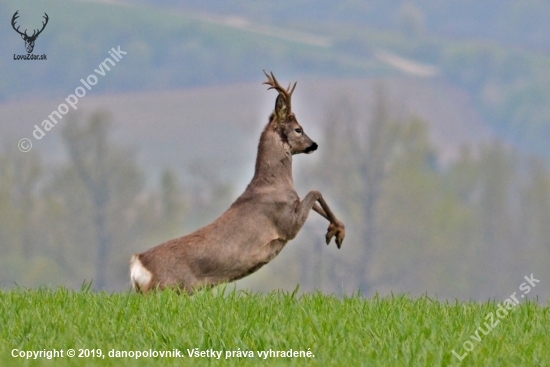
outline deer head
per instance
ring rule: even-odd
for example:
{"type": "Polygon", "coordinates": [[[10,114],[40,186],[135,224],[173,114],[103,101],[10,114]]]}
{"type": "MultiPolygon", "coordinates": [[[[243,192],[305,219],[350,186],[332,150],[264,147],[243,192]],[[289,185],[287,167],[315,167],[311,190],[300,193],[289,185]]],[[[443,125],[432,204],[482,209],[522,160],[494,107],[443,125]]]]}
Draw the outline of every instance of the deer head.
{"type": "Polygon", "coordinates": [[[16,29],[16,19],[19,18],[17,10],[12,19],[12,26],[15,31],[20,34],[22,38],[25,42],[25,46],[28,54],[32,53],[34,47],[35,41],[40,33],[43,31],[48,22],[49,18],[46,12],[43,18],[45,18],[45,22],[42,22],[42,29],[38,30],[35,29],[31,36],[27,35],[27,28],[24,33],[19,31],[19,25],[16,29]]]}
{"type": "Polygon", "coordinates": [[[307,153],[311,153],[317,149],[318,145],[309,138],[305,133],[302,127],[298,122],[294,114],[291,109],[291,98],[296,86],[297,82],[291,87],[291,83],[286,89],[280,86],[273,73],[267,74],[264,69],[264,73],[268,79],[264,84],[271,86],[267,89],[274,89],[279,92],[275,105],[274,113],[271,115],[270,122],[279,133],[283,142],[288,144],[291,154],[307,153]]]}

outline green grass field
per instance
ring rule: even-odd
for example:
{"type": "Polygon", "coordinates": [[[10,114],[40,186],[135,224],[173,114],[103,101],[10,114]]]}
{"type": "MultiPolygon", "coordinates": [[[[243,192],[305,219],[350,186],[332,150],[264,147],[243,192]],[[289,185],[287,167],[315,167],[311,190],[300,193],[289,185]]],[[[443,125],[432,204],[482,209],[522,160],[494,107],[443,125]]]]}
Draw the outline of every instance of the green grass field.
{"type": "Polygon", "coordinates": [[[204,291],[191,297],[168,291],[144,296],[132,293],[96,293],[85,290],[80,292],[64,289],[43,289],[32,290],[17,289],[0,292],[0,366],[123,366],[240,365],[399,366],[427,366],[450,365],[485,366],[550,366],[550,309],[529,301],[519,304],[500,319],[497,314],[498,304],[494,302],[479,303],[441,302],[425,297],[414,299],[404,296],[366,298],[355,296],[342,299],[318,293],[301,295],[279,292],[255,294],[232,290],[204,291]],[[176,354],[175,350],[181,351],[180,357],[116,357],[116,353],[126,352],[159,353],[166,351],[176,354]],[[477,330],[484,322],[498,322],[497,326],[485,335],[477,330]],[[208,356],[190,357],[187,353],[195,351],[206,353],[211,350],[222,355],[218,358],[208,356]],[[28,351],[43,352],[37,359],[24,359],[28,351]],[[47,359],[47,351],[58,350],[58,358],[47,359]],[[75,357],[67,357],[70,349],[75,350],[75,357]],[[452,354],[452,350],[462,357],[462,361],[452,354]]]}

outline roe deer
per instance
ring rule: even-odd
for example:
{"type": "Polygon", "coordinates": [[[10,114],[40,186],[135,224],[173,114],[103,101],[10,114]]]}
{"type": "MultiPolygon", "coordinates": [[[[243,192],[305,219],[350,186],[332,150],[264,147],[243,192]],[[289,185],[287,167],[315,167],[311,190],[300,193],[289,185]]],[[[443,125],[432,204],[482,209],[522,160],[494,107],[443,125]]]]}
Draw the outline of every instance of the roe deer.
{"type": "Polygon", "coordinates": [[[142,292],[170,287],[191,293],[198,288],[211,286],[240,279],[256,271],[275,257],[290,239],[294,239],[305,223],[311,208],[330,222],[326,236],[327,245],[334,236],[336,244],[339,249],[345,236],[345,225],[337,219],[328,206],[319,191],[310,191],[302,201],[295,190],[292,175],[292,154],[311,153],[319,147],[304,132],[291,109],[291,97],[296,85],[283,89],[273,75],[269,75],[264,71],[269,81],[263,83],[279,92],[274,110],[260,138],[254,176],[242,195],[214,222],[188,235],[168,241],[132,257],[130,264],[130,273],[133,289],[142,292]]]}

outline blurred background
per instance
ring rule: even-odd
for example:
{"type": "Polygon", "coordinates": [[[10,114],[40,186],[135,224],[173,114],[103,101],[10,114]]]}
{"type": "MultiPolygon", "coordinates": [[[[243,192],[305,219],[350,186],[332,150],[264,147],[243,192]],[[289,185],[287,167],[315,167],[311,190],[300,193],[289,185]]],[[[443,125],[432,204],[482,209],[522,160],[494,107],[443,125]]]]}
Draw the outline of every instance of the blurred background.
{"type": "Polygon", "coordinates": [[[529,296],[550,300],[550,46],[550,0],[483,1],[455,0],[290,1],[152,0],[130,1],[32,1],[0,0],[0,287],[58,285],[79,288],[84,281],[93,281],[93,288],[119,292],[129,288],[128,263],[131,255],[206,225],[226,210],[251,180],[259,136],[274,106],[276,93],[265,88],[263,70],[273,71],[282,84],[298,80],[292,108],[306,131],[321,146],[314,155],[294,156],[294,178],[300,196],[319,188],[348,231],[342,250],[323,244],[328,223],[313,212],[299,236],[272,262],[236,285],[261,292],[280,288],[348,295],[359,292],[367,296],[406,293],[415,296],[426,293],[439,299],[484,300],[509,297],[530,274],[541,281],[529,296]],[[39,29],[45,12],[50,20],[35,42],[34,55],[47,54],[47,61],[14,60],[14,55],[26,54],[24,42],[11,26],[11,18],[18,9],[20,29],[39,29]],[[45,127],[44,122],[91,73],[99,80],[57,124],[45,127]],[[117,46],[126,53],[117,62],[101,64],[117,46]],[[17,143],[26,137],[34,144],[30,152],[20,152],[17,143]],[[45,131],[41,140],[32,136],[37,126],[45,131]]]}

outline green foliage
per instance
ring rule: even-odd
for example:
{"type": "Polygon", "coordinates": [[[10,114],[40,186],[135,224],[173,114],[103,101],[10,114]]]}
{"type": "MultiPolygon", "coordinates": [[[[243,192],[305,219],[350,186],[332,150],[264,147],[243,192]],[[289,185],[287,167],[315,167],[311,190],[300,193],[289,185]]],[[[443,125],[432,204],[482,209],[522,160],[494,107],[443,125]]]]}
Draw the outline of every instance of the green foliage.
{"type": "MultiPolygon", "coordinates": [[[[486,315],[497,310],[497,303],[492,301],[484,303],[437,302],[425,296],[415,299],[404,296],[366,299],[356,295],[342,299],[317,293],[298,295],[294,293],[275,292],[260,294],[222,289],[200,292],[192,297],[167,291],[145,296],[129,293],[108,293],[76,292],[61,288],[55,289],[42,288],[35,290],[16,289],[0,292],[0,364],[12,366],[96,366],[134,365],[139,366],[192,364],[197,365],[256,365],[262,362],[267,365],[306,365],[333,366],[350,365],[389,366],[461,365],[451,350],[463,354],[462,345],[485,320],[486,315]],[[26,360],[11,357],[12,350],[65,350],[100,349],[105,358],[70,358],[26,360]],[[110,350],[145,351],[179,349],[185,358],[112,358],[108,356],[110,350]],[[263,362],[256,352],[268,350],[312,350],[313,358],[269,358],[263,362]],[[224,351],[220,359],[187,357],[187,349],[224,351]],[[225,351],[255,351],[255,358],[225,358],[225,351]]],[[[472,365],[496,366],[513,360],[515,365],[532,366],[550,358],[546,344],[550,314],[549,308],[529,301],[517,306],[492,332],[481,339],[463,362],[472,365]]]]}

